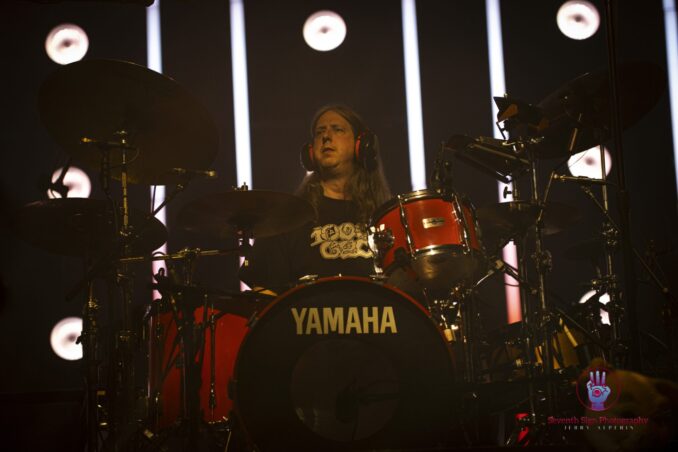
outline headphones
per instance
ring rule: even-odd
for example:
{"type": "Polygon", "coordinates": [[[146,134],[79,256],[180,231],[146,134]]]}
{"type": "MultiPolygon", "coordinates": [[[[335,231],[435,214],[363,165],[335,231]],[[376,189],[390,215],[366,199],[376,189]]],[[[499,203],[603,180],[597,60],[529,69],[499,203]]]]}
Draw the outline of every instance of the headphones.
{"type": "MultiPolygon", "coordinates": [[[[359,133],[355,139],[354,157],[354,161],[358,162],[365,170],[371,171],[377,168],[378,144],[378,139],[376,135],[368,130],[359,133]]],[[[314,156],[313,143],[307,143],[302,146],[300,154],[300,160],[303,167],[306,171],[316,171],[318,168],[314,156]]]]}

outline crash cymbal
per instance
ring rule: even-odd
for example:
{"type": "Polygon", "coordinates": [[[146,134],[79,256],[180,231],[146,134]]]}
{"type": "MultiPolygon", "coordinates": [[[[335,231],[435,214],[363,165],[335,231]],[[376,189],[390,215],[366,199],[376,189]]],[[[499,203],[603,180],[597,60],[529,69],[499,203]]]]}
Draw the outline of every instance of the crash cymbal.
{"type": "MultiPolygon", "coordinates": [[[[116,244],[114,227],[109,214],[109,205],[108,201],[80,198],[65,198],[32,202],[21,208],[15,218],[15,227],[21,237],[34,246],[55,254],[70,256],[95,257],[114,250],[116,244]]],[[[133,208],[130,212],[130,223],[132,234],[140,237],[131,241],[129,252],[135,254],[142,254],[154,251],[167,240],[167,230],[159,220],[152,218],[148,223],[144,222],[146,214],[133,208]]]]}
{"type": "Polygon", "coordinates": [[[312,206],[306,201],[296,196],[279,192],[263,190],[236,190],[228,192],[210,195],[192,202],[183,208],[178,217],[179,224],[186,230],[200,232],[222,239],[236,236],[238,231],[247,231],[252,233],[255,238],[264,237],[283,233],[301,226],[313,219],[314,213],[312,206]]]}
{"type": "MultiPolygon", "coordinates": [[[[545,138],[533,148],[536,157],[543,158],[566,157],[575,128],[580,127],[571,153],[581,152],[603,143],[610,138],[611,108],[609,98],[609,78],[607,70],[582,75],[568,82],[543,99],[537,106],[548,121],[548,126],[538,134],[545,138]]],[[[622,130],[632,126],[654,107],[665,90],[666,78],[662,69],[652,63],[638,62],[621,63],[618,67],[619,82],[618,87],[621,124],[622,130]]]]}
{"type": "MultiPolygon", "coordinates": [[[[512,202],[499,203],[477,208],[476,214],[483,236],[483,242],[490,250],[500,248],[510,240],[520,237],[527,233],[530,227],[534,225],[543,207],[526,201],[510,201],[512,202]]],[[[546,206],[543,218],[542,235],[553,235],[565,229],[580,219],[581,215],[577,208],[557,202],[549,202],[546,206]]]]}
{"type": "Polygon", "coordinates": [[[529,161],[515,153],[512,148],[506,141],[488,137],[481,137],[473,138],[466,135],[454,135],[449,138],[445,144],[446,148],[454,152],[454,156],[460,160],[495,178],[509,184],[510,178],[523,171],[529,167],[529,161]]]}
{"type": "Polygon", "coordinates": [[[113,178],[120,178],[121,151],[109,145],[116,140],[116,132],[123,130],[127,132],[126,141],[132,149],[128,150],[128,182],[135,183],[167,185],[178,181],[181,176],[172,173],[173,168],[204,170],[211,165],[218,151],[218,133],[215,123],[206,109],[175,81],[150,69],[133,63],[113,60],[84,60],[61,67],[44,82],[39,92],[39,105],[42,121],[53,138],[65,151],[90,168],[100,170],[102,147],[110,150],[113,178]],[[94,143],[82,144],[83,137],[105,144],[98,146],[94,143]]]}

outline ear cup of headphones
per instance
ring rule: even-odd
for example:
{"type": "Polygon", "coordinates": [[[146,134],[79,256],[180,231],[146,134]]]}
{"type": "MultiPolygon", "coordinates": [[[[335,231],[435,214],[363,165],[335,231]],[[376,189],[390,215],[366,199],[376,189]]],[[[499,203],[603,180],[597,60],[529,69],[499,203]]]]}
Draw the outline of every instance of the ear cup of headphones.
{"type": "Polygon", "coordinates": [[[377,165],[377,158],[379,149],[379,145],[377,136],[369,130],[365,130],[359,134],[356,138],[354,154],[356,161],[362,166],[369,171],[376,169],[377,165]]]}
{"type": "Polygon", "coordinates": [[[305,143],[300,150],[300,161],[303,168],[308,172],[315,171],[317,168],[314,158],[313,151],[313,147],[311,143],[305,143]]]}

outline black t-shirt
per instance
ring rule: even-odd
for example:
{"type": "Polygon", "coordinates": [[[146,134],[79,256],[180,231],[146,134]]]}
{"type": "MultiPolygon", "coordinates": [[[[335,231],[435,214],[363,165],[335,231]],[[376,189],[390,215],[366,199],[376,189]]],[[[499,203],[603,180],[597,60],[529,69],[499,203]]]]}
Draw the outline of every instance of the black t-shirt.
{"type": "Polygon", "coordinates": [[[266,238],[256,239],[250,255],[240,270],[240,279],[252,287],[259,286],[279,292],[292,285],[301,277],[306,275],[331,276],[338,275],[367,276],[375,273],[371,250],[368,245],[366,226],[356,222],[356,205],[351,201],[339,200],[323,197],[318,207],[318,223],[310,223],[289,232],[266,238]]]}

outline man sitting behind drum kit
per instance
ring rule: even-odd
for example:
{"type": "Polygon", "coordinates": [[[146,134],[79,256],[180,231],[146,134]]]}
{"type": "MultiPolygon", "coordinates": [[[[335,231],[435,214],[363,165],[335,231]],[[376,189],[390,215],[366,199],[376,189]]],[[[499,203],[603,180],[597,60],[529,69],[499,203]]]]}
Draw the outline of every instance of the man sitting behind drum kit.
{"type": "Polygon", "coordinates": [[[308,172],[297,191],[297,195],[309,202],[315,210],[315,221],[290,232],[267,238],[257,239],[250,255],[240,270],[240,278],[255,290],[268,289],[279,293],[290,287],[300,278],[307,275],[327,276],[342,275],[367,276],[375,273],[372,255],[367,238],[367,223],[376,208],[391,197],[382,169],[377,137],[368,129],[359,115],[347,106],[339,105],[327,105],[318,110],[311,123],[312,142],[302,147],[301,162],[308,172]]]}

